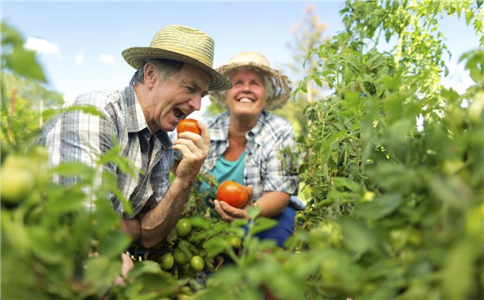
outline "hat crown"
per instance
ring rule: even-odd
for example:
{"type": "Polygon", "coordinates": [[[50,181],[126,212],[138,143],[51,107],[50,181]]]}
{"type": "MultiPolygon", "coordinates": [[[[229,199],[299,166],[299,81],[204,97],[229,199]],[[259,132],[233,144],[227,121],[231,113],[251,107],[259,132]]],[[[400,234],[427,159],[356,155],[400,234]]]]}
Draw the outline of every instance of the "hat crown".
{"type": "Polygon", "coordinates": [[[255,52],[244,52],[236,55],[230,59],[229,64],[235,64],[239,65],[246,64],[258,64],[270,68],[270,64],[266,57],[259,53],[255,52]]]}
{"type": "Polygon", "coordinates": [[[201,31],[187,26],[177,25],[170,25],[162,28],[156,32],[151,42],[150,47],[181,53],[194,58],[211,68],[213,67],[214,47],[214,40],[205,33],[201,31]]]}

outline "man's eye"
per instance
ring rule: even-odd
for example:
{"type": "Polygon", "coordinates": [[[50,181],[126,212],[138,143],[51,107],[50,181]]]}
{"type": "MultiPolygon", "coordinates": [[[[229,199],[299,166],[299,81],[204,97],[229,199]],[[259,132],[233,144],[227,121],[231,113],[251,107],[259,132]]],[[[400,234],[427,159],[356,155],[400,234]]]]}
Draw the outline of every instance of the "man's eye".
{"type": "Polygon", "coordinates": [[[187,86],[186,85],[187,90],[191,93],[192,93],[196,91],[193,87],[187,86]]]}

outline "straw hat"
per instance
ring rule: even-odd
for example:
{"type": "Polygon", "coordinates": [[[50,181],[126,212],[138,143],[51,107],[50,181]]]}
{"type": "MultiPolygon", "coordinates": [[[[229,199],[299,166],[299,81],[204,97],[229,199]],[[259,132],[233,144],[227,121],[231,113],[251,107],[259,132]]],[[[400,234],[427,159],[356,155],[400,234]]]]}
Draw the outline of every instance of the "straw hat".
{"type": "Polygon", "coordinates": [[[181,61],[198,67],[210,74],[210,78],[209,90],[213,91],[230,89],[232,86],[229,80],[213,69],[214,43],[213,39],[203,32],[194,28],[178,25],[170,25],[159,29],[153,38],[149,47],[134,47],[123,50],[122,55],[126,62],[136,69],[140,68],[147,59],[169,59],[181,61]]]}
{"type": "MultiPolygon", "coordinates": [[[[267,110],[274,110],[282,107],[291,96],[291,83],[287,76],[283,75],[280,70],[277,70],[270,67],[270,63],[262,54],[254,52],[243,52],[232,57],[228,64],[215,69],[224,76],[228,76],[236,69],[242,67],[250,67],[258,69],[269,78],[273,88],[273,95],[271,95],[267,105],[267,110]]],[[[217,92],[211,92],[210,95],[211,100],[221,107],[225,107],[225,93],[217,92]]]]}

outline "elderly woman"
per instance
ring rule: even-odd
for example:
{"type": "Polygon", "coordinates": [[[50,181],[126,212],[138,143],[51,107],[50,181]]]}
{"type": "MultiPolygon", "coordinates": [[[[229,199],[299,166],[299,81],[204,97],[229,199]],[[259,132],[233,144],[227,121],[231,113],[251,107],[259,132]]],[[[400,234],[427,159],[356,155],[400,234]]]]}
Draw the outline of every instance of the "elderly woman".
{"type": "MultiPolygon", "coordinates": [[[[295,209],[290,200],[298,191],[298,175],[295,171],[297,162],[291,160],[291,156],[280,152],[287,147],[294,149],[294,134],[291,124],[282,118],[267,111],[282,107],[290,97],[290,82],[280,71],[273,69],[263,55],[253,52],[245,52],[234,56],[227,65],[222,66],[216,70],[224,75],[231,81],[233,88],[221,93],[210,93],[211,99],[228,110],[205,121],[210,133],[211,145],[210,153],[200,171],[213,175],[220,184],[228,179],[253,188],[253,201],[241,209],[235,208],[224,202],[214,200],[215,209],[223,220],[230,222],[237,218],[249,218],[245,209],[252,204],[261,208],[261,216],[273,218],[279,222],[275,228],[257,234],[260,239],[274,239],[281,248],[285,240],[293,233],[294,227],[295,209]]],[[[208,184],[202,183],[199,188],[200,192],[209,189],[208,184]]]]}

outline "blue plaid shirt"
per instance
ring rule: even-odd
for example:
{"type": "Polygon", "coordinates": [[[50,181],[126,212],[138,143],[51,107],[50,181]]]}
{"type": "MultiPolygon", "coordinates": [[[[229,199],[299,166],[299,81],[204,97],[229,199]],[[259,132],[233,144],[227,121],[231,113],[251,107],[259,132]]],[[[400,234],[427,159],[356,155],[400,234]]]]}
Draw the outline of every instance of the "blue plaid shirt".
{"type": "MultiPolygon", "coordinates": [[[[51,166],[55,166],[63,162],[74,161],[84,163],[95,168],[99,156],[110,150],[114,145],[113,136],[120,146],[119,155],[127,158],[138,168],[144,171],[144,175],[134,176],[121,172],[114,163],[109,163],[103,166],[103,171],[109,171],[117,176],[117,186],[125,197],[131,202],[133,209],[133,215],[127,217],[119,200],[112,196],[111,200],[115,210],[126,218],[136,216],[146,204],[148,208],[153,208],[163,197],[169,187],[169,174],[173,161],[173,153],[167,132],[160,130],[153,134],[149,130],[142,110],[132,86],[128,86],[122,91],[96,91],[78,96],[71,105],[93,105],[103,114],[104,118],[77,110],[67,112],[55,117],[47,123],[43,130],[43,135],[35,142],[47,146],[50,153],[51,166]],[[153,141],[153,148],[148,169],[148,153],[151,137],[153,141]],[[147,203],[152,195],[155,200],[147,203]]],[[[74,177],[55,177],[54,181],[64,185],[72,185],[78,178],[74,177]]],[[[102,179],[99,175],[94,185],[102,185],[102,179]]],[[[90,201],[85,205],[89,209],[95,209],[90,201]]]]}
{"type": "MultiPolygon", "coordinates": [[[[253,185],[254,189],[254,202],[258,199],[267,191],[275,191],[284,192],[291,195],[297,195],[299,181],[298,174],[295,172],[297,161],[292,161],[291,156],[279,152],[288,146],[291,150],[295,148],[294,136],[294,132],[290,123],[281,117],[275,115],[265,111],[263,111],[256,124],[246,135],[247,140],[244,173],[244,185],[253,185]]],[[[211,143],[210,153],[206,159],[201,170],[202,173],[209,173],[214,167],[216,162],[228,148],[228,134],[230,118],[229,112],[225,112],[202,121],[208,128],[210,133],[211,143]]]]}

